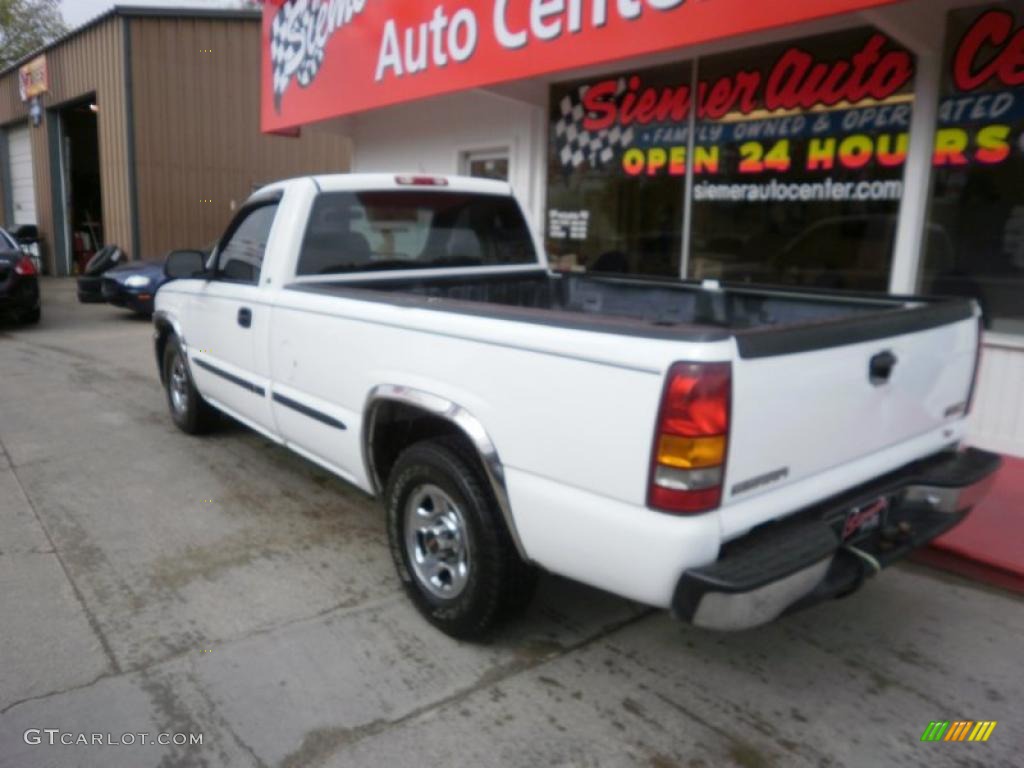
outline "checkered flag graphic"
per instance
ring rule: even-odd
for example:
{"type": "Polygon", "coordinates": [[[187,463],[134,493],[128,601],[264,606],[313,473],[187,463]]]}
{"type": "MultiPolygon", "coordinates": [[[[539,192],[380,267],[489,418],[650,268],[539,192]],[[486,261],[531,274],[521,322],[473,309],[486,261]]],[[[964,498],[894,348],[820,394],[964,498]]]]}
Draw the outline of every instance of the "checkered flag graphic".
{"type": "MultiPolygon", "coordinates": [[[[289,33],[296,29],[302,30],[311,19],[305,18],[311,15],[310,0],[289,0],[281,6],[272,23],[270,45],[270,55],[272,66],[275,110],[280,112],[280,102],[293,76],[302,88],[308,86],[317,74],[324,58],[324,51],[322,47],[305,47],[304,42],[305,34],[294,35],[289,33]]],[[[318,5],[314,0],[312,5],[318,5]]]]}
{"type": "MultiPolygon", "coordinates": [[[[564,170],[576,169],[586,162],[594,169],[605,165],[614,158],[617,150],[626,148],[634,142],[634,132],[632,127],[625,129],[618,125],[595,132],[584,129],[585,109],[582,102],[588,86],[582,85],[574,92],[563,97],[558,106],[560,116],[555,123],[555,149],[564,170]]],[[[616,101],[627,89],[626,78],[620,78],[614,97],[616,101]]]]}

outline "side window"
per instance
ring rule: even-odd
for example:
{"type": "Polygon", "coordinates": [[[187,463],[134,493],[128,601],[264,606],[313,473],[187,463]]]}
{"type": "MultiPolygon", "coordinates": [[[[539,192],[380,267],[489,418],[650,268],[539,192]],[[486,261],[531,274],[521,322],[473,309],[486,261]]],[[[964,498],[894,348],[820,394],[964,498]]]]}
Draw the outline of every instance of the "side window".
{"type": "Polygon", "coordinates": [[[262,264],[269,235],[278,207],[277,203],[271,203],[254,208],[243,214],[243,218],[237,221],[218,252],[216,268],[217,277],[228,281],[257,284],[259,279],[262,264]]]}
{"type": "Polygon", "coordinates": [[[499,148],[486,151],[469,151],[461,153],[461,173],[468,176],[505,181],[509,180],[510,153],[508,148],[499,148]]]}

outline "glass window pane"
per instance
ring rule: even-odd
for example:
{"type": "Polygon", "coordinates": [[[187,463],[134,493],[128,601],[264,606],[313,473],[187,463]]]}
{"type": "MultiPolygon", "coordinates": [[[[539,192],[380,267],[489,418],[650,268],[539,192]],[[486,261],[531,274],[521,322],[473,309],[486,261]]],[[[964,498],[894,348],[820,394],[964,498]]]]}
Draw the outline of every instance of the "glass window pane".
{"type": "Polygon", "coordinates": [[[554,268],[677,276],[680,272],[685,162],[691,69],[687,62],[552,86],[551,95],[546,241],[551,263],[554,268]]]}
{"type": "Polygon", "coordinates": [[[315,201],[304,238],[298,268],[298,275],[320,275],[372,270],[391,270],[480,265],[489,266],[532,263],[537,260],[532,238],[518,205],[512,198],[503,196],[431,191],[323,192],[315,201]]]}
{"type": "Polygon", "coordinates": [[[930,212],[931,230],[922,265],[921,289],[927,292],[976,297],[985,313],[986,326],[993,331],[1024,334],[1024,119],[1024,70],[1020,64],[1024,33],[1024,1],[1014,0],[997,5],[979,6],[951,12],[948,23],[943,86],[937,130],[930,212]]]}
{"type": "Polygon", "coordinates": [[[468,152],[464,157],[464,167],[466,174],[472,177],[491,179],[502,181],[509,181],[509,158],[507,153],[499,152],[486,152],[482,153],[468,152]]]}
{"type": "Polygon", "coordinates": [[[267,204],[251,210],[237,225],[218,255],[217,274],[225,279],[254,284],[258,282],[269,234],[278,208],[277,204],[267,204]]]}
{"type": "Polygon", "coordinates": [[[872,28],[862,28],[701,59],[699,66],[700,87],[696,139],[692,236],[688,276],[859,290],[887,290],[911,113],[914,59],[911,54],[872,28]]]}

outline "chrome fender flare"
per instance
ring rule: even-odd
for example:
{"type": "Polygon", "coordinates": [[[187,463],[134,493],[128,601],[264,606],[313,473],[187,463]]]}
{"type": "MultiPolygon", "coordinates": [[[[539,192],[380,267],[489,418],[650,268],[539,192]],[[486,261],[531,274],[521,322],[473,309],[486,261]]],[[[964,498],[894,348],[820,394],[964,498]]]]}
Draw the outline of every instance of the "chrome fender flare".
{"type": "Polygon", "coordinates": [[[379,496],[384,489],[373,462],[373,438],[377,413],[381,404],[388,402],[395,402],[407,405],[454,424],[469,440],[477,452],[507,528],[519,555],[525,562],[530,562],[515,524],[508,495],[503,466],[494,443],[480,421],[466,409],[446,398],[425,391],[397,385],[383,384],[374,387],[367,396],[362,427],[361,444],[362,455],[368,480],[375,494],[379,496]]]}

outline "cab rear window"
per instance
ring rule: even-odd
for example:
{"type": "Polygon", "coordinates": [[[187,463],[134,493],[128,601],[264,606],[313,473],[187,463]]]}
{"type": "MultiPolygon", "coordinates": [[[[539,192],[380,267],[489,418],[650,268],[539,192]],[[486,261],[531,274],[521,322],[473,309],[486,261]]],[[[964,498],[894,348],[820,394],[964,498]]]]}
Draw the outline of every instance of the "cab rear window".
{"type": "Polygon", "coordinates": [[[383,190],[321,193],[315,200],[302,245],[297,272],[301,276],[340,274],[351,272],[397,270],[470,266],[497,266],[535,263],[536,255],[529,230],[518,206],[513,199],[505,196],[434,191],[383,190]]]}

